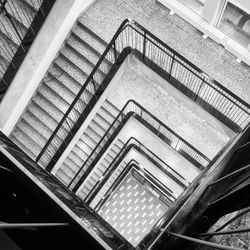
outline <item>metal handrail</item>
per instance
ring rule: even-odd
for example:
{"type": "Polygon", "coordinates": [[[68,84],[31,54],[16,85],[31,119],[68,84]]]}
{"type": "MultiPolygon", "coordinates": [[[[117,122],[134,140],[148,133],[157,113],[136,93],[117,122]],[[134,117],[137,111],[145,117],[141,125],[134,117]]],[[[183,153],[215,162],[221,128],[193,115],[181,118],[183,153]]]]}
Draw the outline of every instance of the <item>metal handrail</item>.
{"type": "Polygon", "coordinates": [[[47,170],[51,170],[54,165],[73,137],[99,98],[106,88],[115,73],[130,52],[134,51],[135,55],[169,82],[199,105],[225,123],[237,132],[241,131],[249,121],[250,113],[250,105],[210,77],[201,70],[163,42],[135,21],[127,19],[123,21],[102,55],[74,100],[45,145],[36,160],[38,162],[48,158],[50,159],[47,170]],[[86,106],[81,108],[80,114],[76,114],[76,110],[79,109],[79,100],[84,94],[86,88],[92,88],[96,88],[92,100],[86,103],[86,106]],[[156,58],[155,53],[150,53],[152,47],[158,51],[164,59],[156,58]],[[111,69],[104,66],[104,60],[110,61],[113,65],[111,69]],[[98,71],[102,70],[107,75],[105,79],[101,78],[98,71]],[[73,125],[66,124],[69,117],[72,117],[73,125]],[[49,146],[59,149],[54,154],[49,146]],[[129,51],[123,53],[128,47],[129,51]],[[59,139],[60,135],[63,138],[59,139]]]}
{"type": "MultiPolygon", "coordinates": [[[[145,155],[146,154],[148,158],[149,157],[153,164],[156,162],[159,164],[155,165],[158,168],[173,179],[175,180],[178,178],[172,174],[174,173],[175,174],[185,182],[187,182],[185,178],[178,173],[162,160],[135,138],[131,136],[131,138],[127,140],[127,141],[105,171],[100,179],[98,180],[84,200],[85,202],[90,203],[104,185],[115,171],[120,163],[127,153],[127,152],[133,148],[139,151],[142,147],[145,155]],[[157,162],[158,159],[160,163],[157,162]],[[156,158],[157,160],[154,159],[156,158]]],[[[182,181],[178,180],[178,184],[182,181]]],[[[185,184],[182,185],[185,186],[185,184]]]]}
{"type": "MultiPolygon", "coordinates": [[[[184,156],[186,156],[185,152],[189,152],[189,157],[193,157],[201,166],[205,167],[210,163],[210,159],[205,156],[190,144],[173,131],[157,118],[141,106],[140,104],[133,100],[128,100],[113,122],[110,126],[97,144],[81,167],[73,178],[68,185],[69,189],[84,168],[86,166],[88,166],[88,169],[92,169],[97,162],[100,158],[103,152],[105,152],[108,147],[114,139],[116,135],[120,132],[118,131],[111,133],[111,130],[117,129],[120,124],[125,124],[128,118],[126,115],[139,117],[141,120],[149,126],[151,126],[151,130],[171,147],[175,150],[178,148],[178,152],[184,156]],[[97,155],[93,161],[93,154],[97,154],[97,155]],[[184,155],[180,150],[181,148],[184,152],[184,155]],[[105,145],[101,147],[104,141],[105,145]]],[[[76,185],[75,183],[76,187],[80,187],[81,178],[76,185]]],[[[74,186],[74,191],[76,189],[74,186]]]]}

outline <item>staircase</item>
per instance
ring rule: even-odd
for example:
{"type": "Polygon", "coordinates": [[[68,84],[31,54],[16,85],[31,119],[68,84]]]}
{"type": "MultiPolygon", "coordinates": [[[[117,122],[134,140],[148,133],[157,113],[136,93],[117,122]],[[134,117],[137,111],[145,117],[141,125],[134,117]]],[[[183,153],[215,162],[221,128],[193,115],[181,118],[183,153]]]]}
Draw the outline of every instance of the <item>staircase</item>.
{"type": "MultiPolygon", "coordinates": [[[[65,184],[69,184],[72,179],[88,158],[99,142],[119,112],[119,110],[115,107],[107,100],[106,100],[96,114],[86,129],[61,166],[54,174],[65,184]]],[[[91,176],[86,185],[86,189],[89,190],[94,183],[100,178],[102,174],[109,165],[115,156],[115,154],[119,152],[123,145],[123,141],[119,141],[114,148],[114,153],[109,153],[105,159],[106,163],[105,163],[96,170],[95,174],[91,176]]],[[[79,179],[87,170],[89,166],[89,161],[81,171],[81,175],[77,177],[73,183],[75,184],[79,179]]],[[[97,150],[99,152],[104,145],[104,143],[100,143],[97,150]]],[[[97,151],[90,157],[93,159],[97,156],[97,151]]]]}
{"type": "MultiPolygon", "coordinates": [[[[11,139],[34,160],[35,160],[60,121],[76,95],[81,88],[88,76],[99,59],[103,51],[107,45],[103,40],[91,31],[83,24],[79,20],[73,28],[65,43],[60,50],[56,58],[49,68],[47,73],[41,82],[39,88],[30,101],[25,111],[17,123],[10,136],[11,139]]],[[[48,155],[39,162],[44,169],[51,159],[57,148],[52,146],[49,157],[48,155]]],[[[94,91],[89,89],[89,91],[85,90],[81,105],[86,106],[93,95],[94,91]]],[[[92,128],[98,126],[93,122],[92,128]]],[[[95,120],[101,119],[101,114],[95,120]]],[[[106,61],[107,67],[111,65],[106,61]]],[[[69,129],[65,126],[65,130],[69,129]]],[[[60,137],[56,138],[60,141],[60,137]]],[[[105,77],[104,72],[102,77],[105,77]]]]}

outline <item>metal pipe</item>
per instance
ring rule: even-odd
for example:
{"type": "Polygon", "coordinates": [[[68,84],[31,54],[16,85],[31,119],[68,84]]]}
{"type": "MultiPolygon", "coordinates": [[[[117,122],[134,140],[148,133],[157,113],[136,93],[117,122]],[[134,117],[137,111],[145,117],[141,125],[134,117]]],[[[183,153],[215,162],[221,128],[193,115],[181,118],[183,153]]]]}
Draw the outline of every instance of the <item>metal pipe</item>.
{"type": "Polygon", "coordinates": [[[231,230],[219,232],[213,232],[203,233],[198,236],[208,236],[219,235],[232,234],[239,233],[250,232],[250,227],[248,228],[241,229],[231,230]]]}
{"type": "Polygon", "coordinates": [[[169,232],[170,235],[180,238],[196,243],[206,246],[211,247],[216,249],[229,250],[241,250],[243,249],[228,246],[220,245],[216,243],[210,242],[209,242],[202,240],[191,237],[178,234],[169,232]]]}
{"type": "MultiPolygon", "coordinates": [[[[250,207],[245,208],[242,212],[239,213],[224,224],[222,226],[215,230],[215,232],[217,232],[221,230],[226,227],[226,226],[230,224],[238,218],[245,214],[245,213],[250,212],[250,207]]],[[[206,240],[210,239],[210,237],[206,239],[206,240]]]]}
{"type": "Polygon", "coordinates": [[[236,174],[245,170],[246,169],[250,168],[250,164],[248,164],[248,165],[241,168],[226,175],[218,179],[214,182],[209,185],[208,187],[210,187],[216,184],[221,181],[223,181],[223,180],[235,175],[236,174]]]}
{"type": "Polygon", "coordinates": [[[34,227],[32,228],[47,227],[54,227],[69,226],[69,223],[0,223],[0,229],[14,229],[23,228],[27,228],[34,227]]]}

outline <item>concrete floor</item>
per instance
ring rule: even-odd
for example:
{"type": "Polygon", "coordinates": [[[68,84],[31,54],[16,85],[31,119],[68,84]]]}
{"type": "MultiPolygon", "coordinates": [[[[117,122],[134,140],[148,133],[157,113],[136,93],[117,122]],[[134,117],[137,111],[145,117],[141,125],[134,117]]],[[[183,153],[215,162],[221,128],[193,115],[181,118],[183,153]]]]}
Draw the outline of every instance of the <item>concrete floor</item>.
{"type": "Polygon", "coordinates": [[[250,104],[250,67],[242,63],[237,63],[235,57],[221,46],[210,39],[203,39],[202,34],[191,25],[178,16],[169,14],[169,10],[161,5],[155,0],[97,0],[83,15],[83,19],[92,26],[93,30],[108,42],[109,42],[122,21],[127,18],[132,18],[138,22],[166,43],[193,63],[201,68],[205,72],[250,104]]]}

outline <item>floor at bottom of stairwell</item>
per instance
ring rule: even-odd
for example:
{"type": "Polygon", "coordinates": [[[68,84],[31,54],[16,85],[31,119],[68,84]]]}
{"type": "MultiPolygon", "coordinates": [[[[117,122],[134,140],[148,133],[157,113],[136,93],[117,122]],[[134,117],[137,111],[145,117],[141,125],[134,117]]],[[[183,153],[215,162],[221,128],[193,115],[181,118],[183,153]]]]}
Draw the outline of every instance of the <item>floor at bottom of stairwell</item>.
{"type": "Polygon", "coordinates": [[[202,118],[199,113],[196,112],[198,108],[200,109],[200,112],[205,112],[204,110],[198,107],[194,110],[189,109],[183,100],[183,94],[180,93],[178,98],[171,95],[166,86],[163,92],[162,85],[170,85],[165,80],[157,76],[152,78],[152,71],[142,64],[145,68],[144,73],[138,71],[134,65],[128,64],[133,59],[131,59],[118,79],[115,79],[109,92],[107,99],[113,103],[117,107],[121,109],[130,98],[136,101],[147,110],[183,138],[205,155],[211,159],[224,147],[229,140],[228,134],[223,133],[204,119],[204,113],[202,118]]]}
{"type": "Polygon", "coordinates": [[[125,238],[133,245],[135,246],[142,240],[145,235],[147,235],[154,225],[162,216],[168,209],[167,205],[162,202],[155,196],[129,172],[109,199],[104,205],[98,213],[113,227],[125,238]]]}

